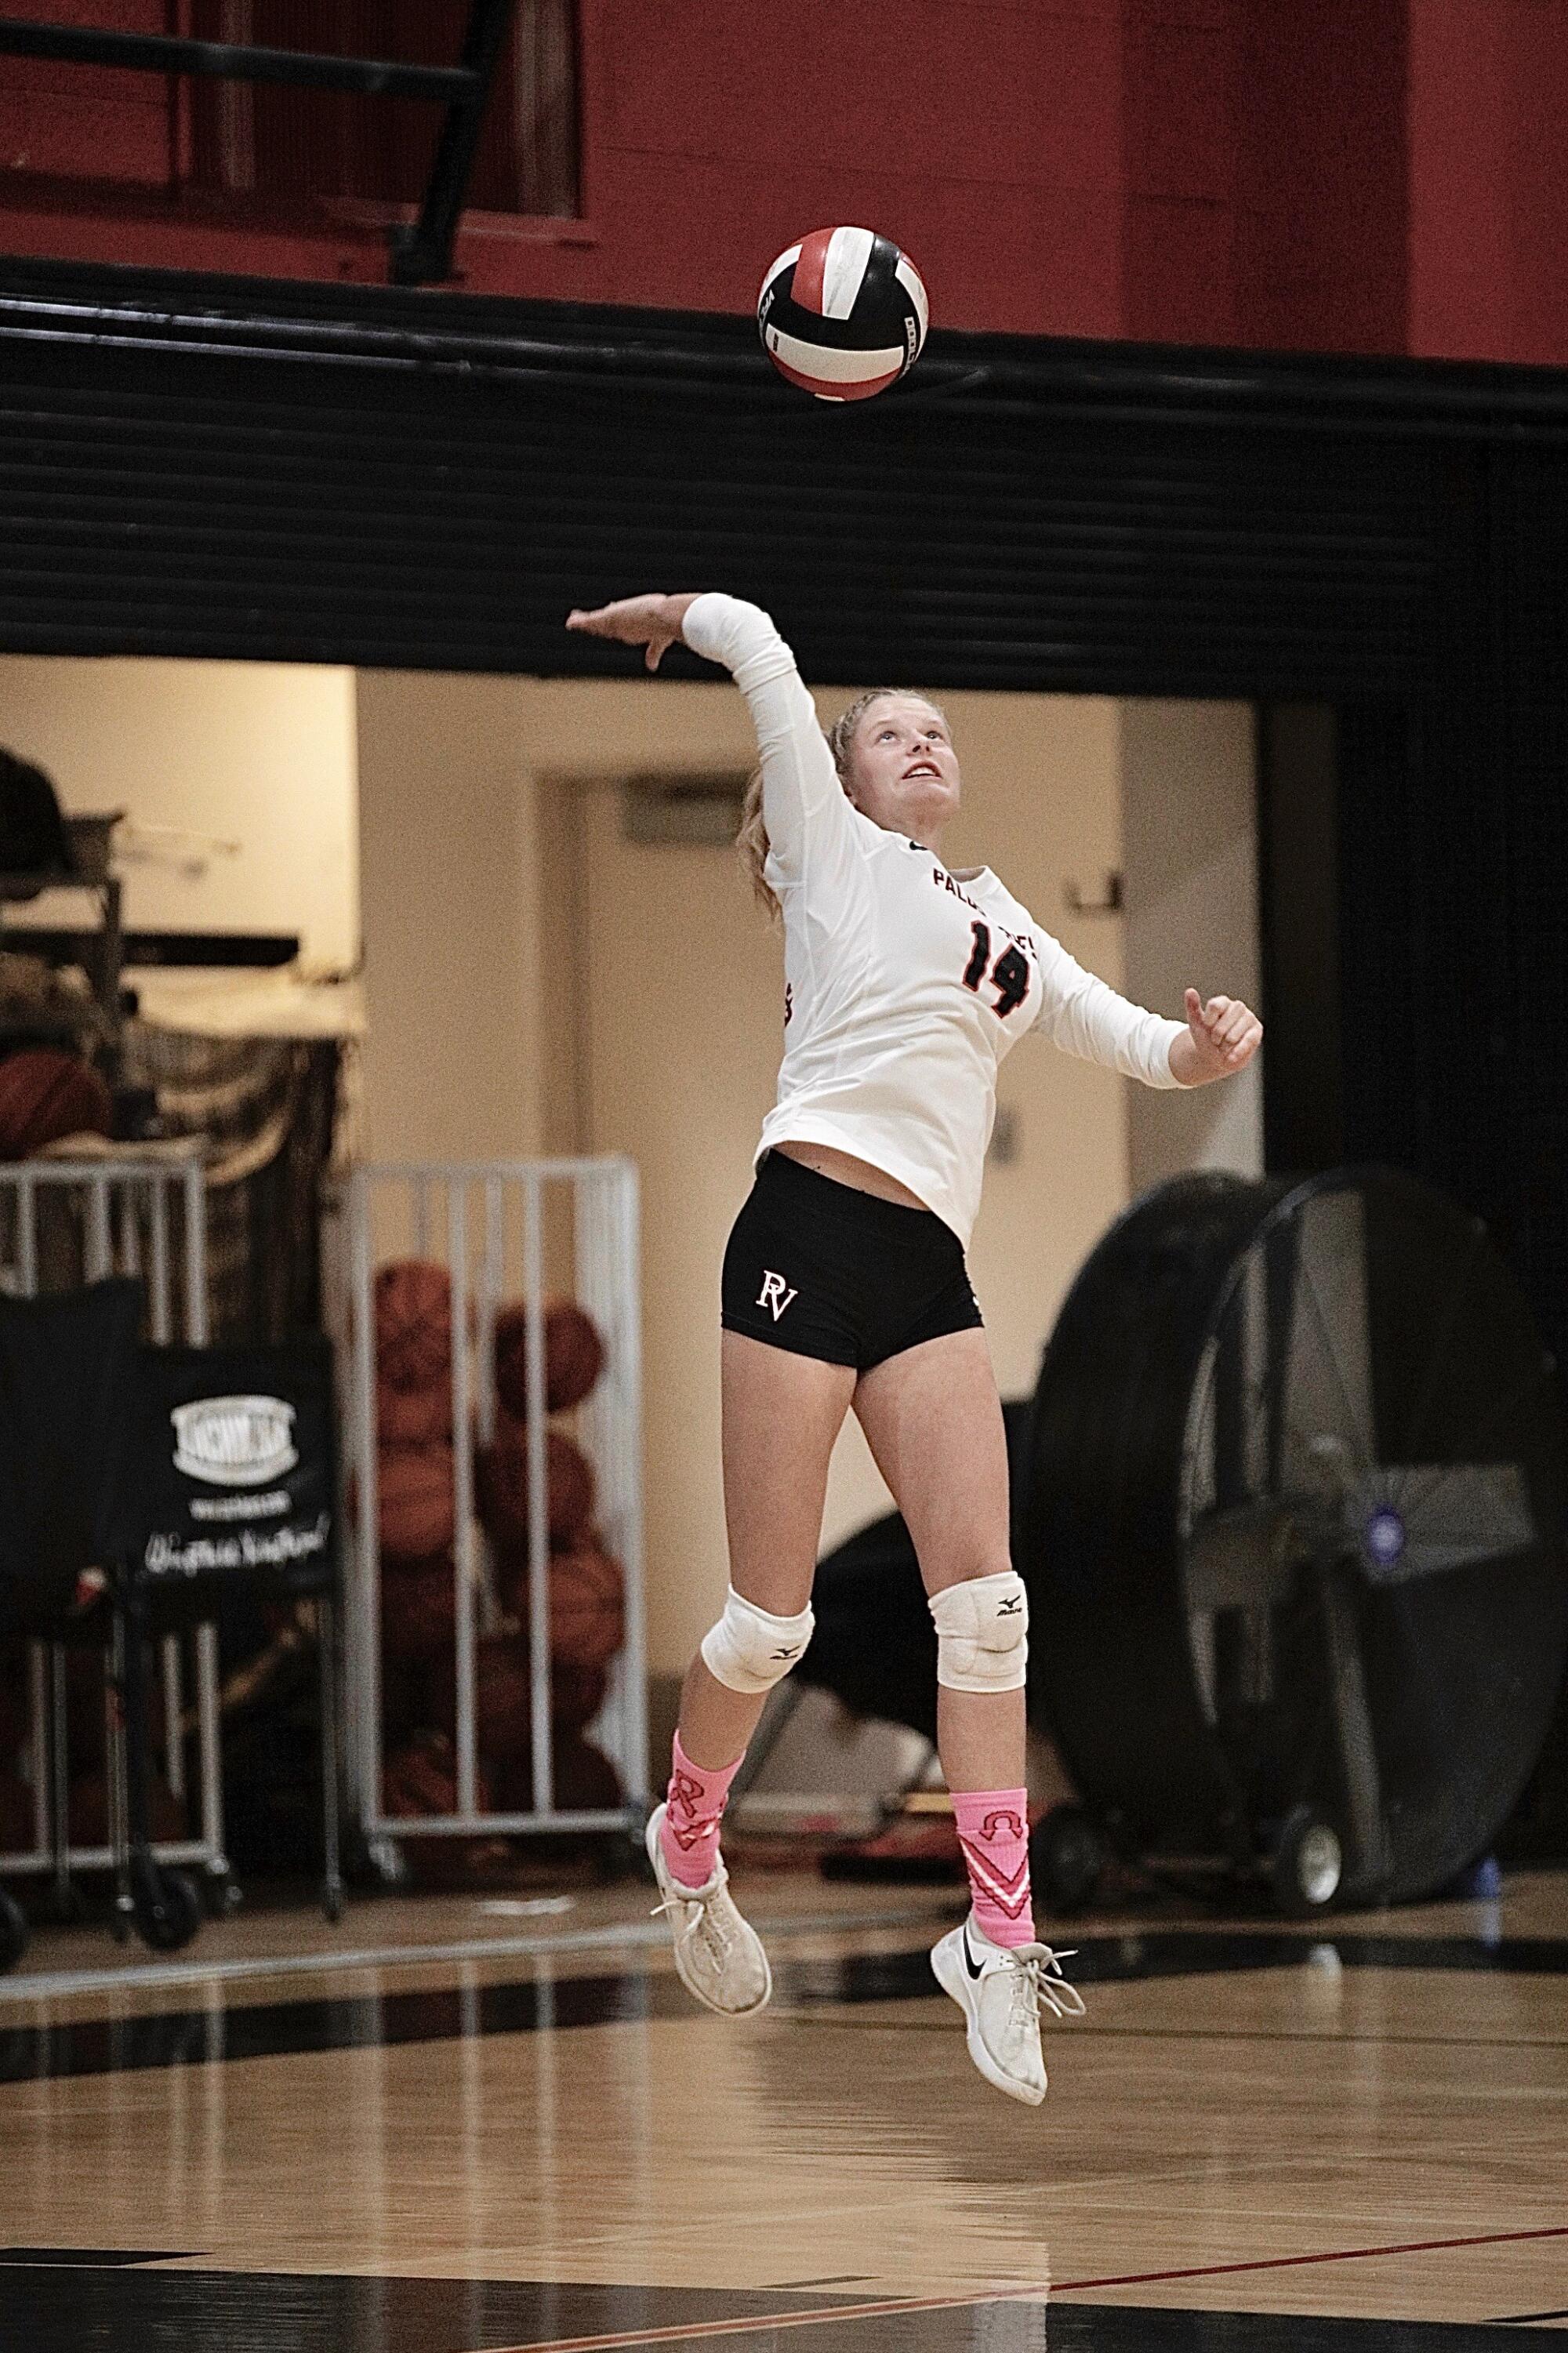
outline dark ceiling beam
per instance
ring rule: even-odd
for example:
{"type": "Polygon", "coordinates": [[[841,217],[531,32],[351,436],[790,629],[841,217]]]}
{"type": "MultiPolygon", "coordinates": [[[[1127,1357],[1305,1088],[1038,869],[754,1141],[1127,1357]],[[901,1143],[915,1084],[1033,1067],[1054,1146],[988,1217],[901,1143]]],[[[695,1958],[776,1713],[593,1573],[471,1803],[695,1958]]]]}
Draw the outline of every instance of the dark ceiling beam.
{"type": "Polygon", "coordinates": [[[55,61],[170,74],[184,74],[428,100],[459,108],[476,97],[478,78],[468,64],[443,68],[223,43],[0,18],[0,53],[55,61]]]}

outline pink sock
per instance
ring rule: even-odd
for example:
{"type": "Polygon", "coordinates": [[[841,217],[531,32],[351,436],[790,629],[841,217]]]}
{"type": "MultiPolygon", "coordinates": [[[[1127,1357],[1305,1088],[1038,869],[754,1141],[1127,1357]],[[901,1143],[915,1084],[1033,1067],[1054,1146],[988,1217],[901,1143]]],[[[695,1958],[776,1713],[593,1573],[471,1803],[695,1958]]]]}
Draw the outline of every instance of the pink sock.
{"type": "Polygon", "coordinates": [[[700,1887],[711,1877],[718,1860],[720,1826],[729,1788],[742,1758],[721,1768],[704,1768],[693,1764],[684,1752],[678,1732],[673,1743],[673,1768],[668,1789],[667,1810],[660,1835],[661,1849],[672,1875],[685,1886],[700,1887]]]}
{"type": "Polygon", "coordinates": [[[978,1926],[994,1944],[1014,1948],[1035,1941],[1029,1880],[1028,1828],[1026,1790],[1016,1789],[953,1794],[952,1800],[971,1886],[974,1915],[978,1926]]]}

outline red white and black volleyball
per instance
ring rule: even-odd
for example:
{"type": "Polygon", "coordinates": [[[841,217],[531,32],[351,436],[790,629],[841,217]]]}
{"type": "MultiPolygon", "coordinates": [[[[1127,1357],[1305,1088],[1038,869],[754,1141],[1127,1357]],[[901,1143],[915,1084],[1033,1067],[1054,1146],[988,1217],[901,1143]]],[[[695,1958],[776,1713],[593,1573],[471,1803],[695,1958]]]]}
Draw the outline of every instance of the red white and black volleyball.
{"type": "Polygon", "coordinates": [[[773,364],[788,381],[824,400],[843,401],[867,398],[894,384],[913,364],[923,345],[930,318],[926,290],[914,265],[893,242],[868,229],[843,226],[815,231],[782,253],[766,272],[758,304],[759,332],[773,364]]]}

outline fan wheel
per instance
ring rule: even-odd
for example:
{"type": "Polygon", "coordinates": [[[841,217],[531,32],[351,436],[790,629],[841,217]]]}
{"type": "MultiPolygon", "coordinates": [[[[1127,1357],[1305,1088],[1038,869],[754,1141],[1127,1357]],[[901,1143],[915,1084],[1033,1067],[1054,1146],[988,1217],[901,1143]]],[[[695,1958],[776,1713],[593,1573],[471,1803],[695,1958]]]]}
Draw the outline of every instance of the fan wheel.
{"type": "Polygon", "coordinates": [[[0,1975],[16,1968],[25,1955],[29,1940],[29,1930],[27,1919],[20,1905],[5,1892],[0,1890],[0,1975]]]}
{"type": "Polygon", "coordinates": [[[1308,1805],[1295,1808],[1283,1824],[1270,1864],[1270,1881],[1278,1907],[1289,1917],[1309,1918],[1331,1908],[1342,1885],[1344,1859],[1342,1841],[1334,1826],[1308,1805]]]}
{"type": "Polygon", "coordinates": [[[1281,1880],[1270,1824],[1296,1825],[1302,1809],[1341,1841],[1341,1900],[1391,1900],[1433,1891],[1491,1841],[1517,1799],[1544,1738],[1568,1641],[1561,1419],[1552,1371],[1517,1286],[1477,1219],[1410,1177],[1374,1169],[1336,1171],[1299,1185],[1213,1174],[1178,1178],[1137,1202],[1097,1246],[1068,1296],[1041,1367],[1019,1553],[1052,1634],[1032,1694],[1091,1810],[1142,1855],[1215,1854],[1281,1880]]]}

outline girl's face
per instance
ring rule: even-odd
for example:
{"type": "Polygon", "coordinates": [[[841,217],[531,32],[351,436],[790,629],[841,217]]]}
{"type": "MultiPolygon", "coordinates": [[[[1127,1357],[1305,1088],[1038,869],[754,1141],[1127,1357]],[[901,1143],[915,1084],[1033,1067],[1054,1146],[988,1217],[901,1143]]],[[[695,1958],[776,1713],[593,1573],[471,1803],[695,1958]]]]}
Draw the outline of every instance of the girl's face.
{"type": "Polygon", "coordinates": [[[858,723],[851,748],[848,785],[853,803],[877,825],[926,843],[958,809],[961,792],[960,772],[946,721],[932,705],[916,695],[889,694],[871,704],[858,723]]]}

